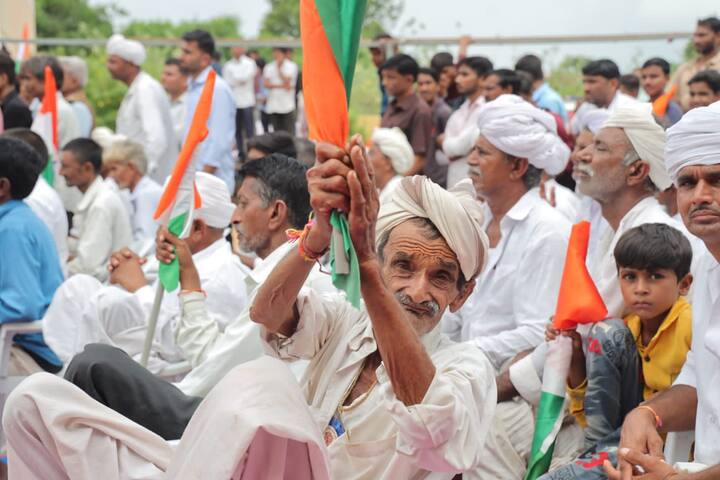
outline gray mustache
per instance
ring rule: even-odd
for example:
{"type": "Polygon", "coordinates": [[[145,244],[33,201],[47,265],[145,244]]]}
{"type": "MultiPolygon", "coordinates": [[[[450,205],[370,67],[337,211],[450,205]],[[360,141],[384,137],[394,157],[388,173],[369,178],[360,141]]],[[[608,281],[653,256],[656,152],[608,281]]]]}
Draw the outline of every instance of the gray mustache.
{"type": "Polygon", "coordinates": [[[419,311],[424,311],[423,315],[434,317],[439,313],[440,307],[437,302],[433,301],[427,301],[419,303],[413,302],[408,295],[401,292],[395,293],[395,297],[401,305],[406,306],[419,311]]]}

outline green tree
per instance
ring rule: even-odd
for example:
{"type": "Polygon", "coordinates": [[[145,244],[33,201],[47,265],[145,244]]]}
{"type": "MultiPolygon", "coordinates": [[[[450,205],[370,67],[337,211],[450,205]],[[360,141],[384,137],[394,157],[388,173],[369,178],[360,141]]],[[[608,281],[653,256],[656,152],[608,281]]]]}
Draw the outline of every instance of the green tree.
{"type": "Polygon", "coordinates": [[[127,37],[177,38],[180,38],[184,33],[194,29],[203,29],[209,31],[215,38],[236,38],[240,36],[240,19],[235,16],[220,16],[208,20],[200,21],[184,21],[177,23],[166,21],[133,21],[127,25],[123,32],[127,37]]]}
{"type": "Polygon", "coordinates": [[[112,32],[112,18],[126,14],[122,9],[112,4],[106,5],[90,6],[86,0],[35,0],[37,32],[38,37],[49,38],[61,37],[66,38],[102,38],[110,36],[112,32]]]}
{"type": "Polygon", "coordinates": [[[566,56],[556,68],[554,68],[548,78],[548,83],[564,97],[579,97],[583,96],[582,79],[582,67],[591,61],[591,59],[583,56],[566,56]]]}

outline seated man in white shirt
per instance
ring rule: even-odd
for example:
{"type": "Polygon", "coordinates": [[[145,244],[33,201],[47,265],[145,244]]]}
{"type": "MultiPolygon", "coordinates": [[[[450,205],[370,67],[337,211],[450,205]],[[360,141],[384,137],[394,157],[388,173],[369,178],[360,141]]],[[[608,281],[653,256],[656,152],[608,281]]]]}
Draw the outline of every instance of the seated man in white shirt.
{"type": "Polygon", "coordinates": [[[378,128],[373,131],[372,143],[368,150],[368,157],[372,163],[375,174],[374,179],[375,185],[379,192],[379,198],[382,205],[391,199],[393,191],[402,179],[404,174],[409,171],[415,161],[415,154],[405,134],[400,128],[378,128]]]}
{"type": "Polygon", "coordinates": [[[622,430],[619,457],[619,472],[606,461],[606,471],[612,480],[639,478],[632,473],[639,465],[647,473],[646,478],[666,478],[694,480],[714,479],[720,477],[720,408],[718,391],[720,366],[720,331],[718,327],[719,308],[718,297],[720,249],[720,191],[717,180],[720,170],[720,102],[709,106],[690,111],[675,125],[669,129],[665,157],[667,168],[677,187],[678,209],[688,230],[703,240],[707,249],[695,274],[696,287],[692,294],[693,320],[693,335],[692,346],[680,375],[671,388],[652,398],[626,416],[622,430]],[[663,461],[663,440],[660,433],[695,430],[694,465],[671,465],[663,461]],[[680,473],[686,470],[696,473],[680,473]]]}
{"type": "MultiPolygon", "coordinates": [[[[165,475],[173,479],[199,475],[198,464],[207,478],[240,478],[259,459],[251,446],[256,434],[270,433],[273,438],[298,441],[305,448],[302,462],[284,465],[291,453],[278,449],[259,472],[270,473],[271,463],[294,469],[290,476],[279,473],[277,478],[449,478],[478,466],[495,405],[492,370],[482,352],[471,346],[452,343],[440,334],[439,321],[445,309],[458,309],[469,295],[487,254],[487,239],[480,224],[482,213],[467,182],[452,194],[422,177],[405,178],[392,202],[378,215],[379,202],[362,144],[352,142],[352,170],[342,160],[348,153],[326,145],[319,146],[319,163],[308,175],[316,219],[300,240],[300,249],[285,256],[258,292],[251,310],[251,318],[263,326],[263,338],[273,354],[289,362],[299,357],[311,359],[301,392],[278,360],[262,359],[237,368],[211,393],[191,421],[175,456],[163,440],[90,399],[85,393],[56,377],[39,374],[15,390],[7,402],[6,430],[9,438],[10,475],[82,478],[88,472],[102,472],[104,478],[165,475]],[[330,238],[329,212],[337,207],[349,212],[350,229],[361,267],[363,306],[356,310],[340,296],[322,296],[301,289],[315,262],[307,261],[327,250],[330,238]],[[39,415],[52,393],[55,408],[46,416],[39,415]],[[60,419],[72,407],[72,423],[60,419]],[[328,447],[322,446],[321,429],[328,447]],[[272,422],[279,416],[288,422],[272,422]],[[68,448],[55,449],[58,442],[68,448]]],[[[181,267],[183,289],[199,289],[187,249],[172,238],[181,267]]],[[[167,261],[172,250],[159,250],[162,261],[167,261]]],[[[186,296],[202,304],[201,296],[194,292],[186,296]]]]}
{"type": "MultiPolygon", "coordinates": [[[[52,234],[57,250],[62,270],[66,275],[68,255],[68,220],[65,209],[59,195],[40,174],[33,190],[24,201],[47,226],[52,234]]],[[[44,141],[38,134],[28,129],[16,128],[4,131],[2,136],[16,138],[29,144],[38,154],[43,163],[40,167],[43,172],[49,160],[49,154],[44,141]]]]}
{"type": "Polygon", "coordinates": [[[147,168],[148,162],[143,146],[131,139],[123,139],[112,143],[103,153],[103,164],[108,170],[108,176],[113,179],[120,188],[129,190],[132,210],[131,221],[135,251],[141,251],[143,245],[147,242],[153,242],[158,228],[158,223],[153,217],[162,193],[162,187],[151,178],[147,176],[147,168]]]}
{"type": "MultiPolygon", "coordinates": [[[[95,278],[85,275],[77,275],[67,280],[58,290],[44,318],[44,333],[64,361],[68,362],[89,343],[102,343],[117,346],[133,357],[139,358],[147,331],[146,327],[157,287],[157,281],[151,284],[141,270],[145,261],[129,249],[125,248],[113,254],[110,264],[110,286],[104,286],[95,278]]],[[[223,329],[246,305],[244,282],[247,271],[232,253],[229,244],[224,237],[224,229],[229,225],[234,207],[224,182],[209,174],[197,173],[196,185],[203,204],[196,212],[193,227],[187,240],[200,273],[208,299],[208,305],[214,321],[223,329]]],[[[155,373],[168,364],[183,360],[184,356],[174,340],[180,314],[176,291],[164,296],[155,337],[156,343],[148,367],[155,373]]]]}
{"type": "Polygon", "coordinates": [[[485,222],[483,226],[490,239],[489,267],[479,278],[474,292],[464,307],[454,314],[448,314],[443,320],[444,331],[457,341],[471,342],[484,352],[498,372],[505,362],[520,352],[543,342],[545,325],[554,312],[570,226],[569,222],[534,192],[543,169],[555,174],[563,169],[569,157],[570,151],[557,135],[554,117],[514,95],[504,95],[483,107],[478,118],[480,135],[469,158],[470,174],[479,197],[484,199],[485,222]]]}
{"type": "Polygon", "coordinates": [[[73,218],[73,226],[70,232],[70,259],[68,265],[68,275],[83,273],[93,276],[103,282],[108,276],[107,265],[111,254],[123,247],[129,245],[132,240],[132,231],[128,214],[119,196],[106,185],[100,175],[102,160],[102,148],[91,139],[78,138],[65,145],[60,153],[61,159],[60,175],[64,177],[69,187],[77,187],[83,194],[76,214],[73,218]]]}

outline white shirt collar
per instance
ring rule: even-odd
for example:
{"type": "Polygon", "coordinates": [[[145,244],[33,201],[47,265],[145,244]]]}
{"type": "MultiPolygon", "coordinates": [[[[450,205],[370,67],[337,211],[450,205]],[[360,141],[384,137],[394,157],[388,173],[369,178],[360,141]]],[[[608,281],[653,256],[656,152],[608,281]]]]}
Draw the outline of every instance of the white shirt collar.
{"type": "Polygon", "coordinates": [[[87,210],[92,204],[100,193],[104,190],[105,186],[104,181],[100,175],[98,175],[83,196],[81,200],[78,205],[78,210],[83,211],[87,210]]]}

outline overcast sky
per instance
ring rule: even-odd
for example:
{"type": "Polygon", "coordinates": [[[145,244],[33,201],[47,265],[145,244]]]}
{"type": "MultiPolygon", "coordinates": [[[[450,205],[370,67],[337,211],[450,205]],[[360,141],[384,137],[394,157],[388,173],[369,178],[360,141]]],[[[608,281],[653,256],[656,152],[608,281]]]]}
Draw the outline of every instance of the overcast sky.
{"type": "MultiPolygon", "coordinates": [[[[401,36],[452,36],[466,33],[478,36],[564,35],[683,31],[692,31],[698,18],[720,13],[720,2],[713,0],[518,0],[504,1],[467,0],[405,0],[405,13],[392,33],[401,36]],[[411,17],[422,27],[403,28],[411,17]]],[[[498,67],[509,66],[522,54],[529,52],[541,54],[549,66],[558,63],[566,54],[580,54],[598,58],[603,56],[615,59],[623,70],[631,69],[637,62],[652,56],[662,56],[672,62],[678,62],[681,58],[685,42],[653,41],[597,44],[529,45],[475,47],[470,52],[488,55],[498,67]]],[[[220,15],[236,15],[241,19],[243,36],[252,38],[257,34],[262,19],[268,8],[266,0],[118,0],[117,3],[127,10],[131,18],[147,20],[154,19],[183,20],[196,18],[203,19],[220,15]]],[[[104,0],[90,0],[95,4],[102,4],[104,0]]]]}

